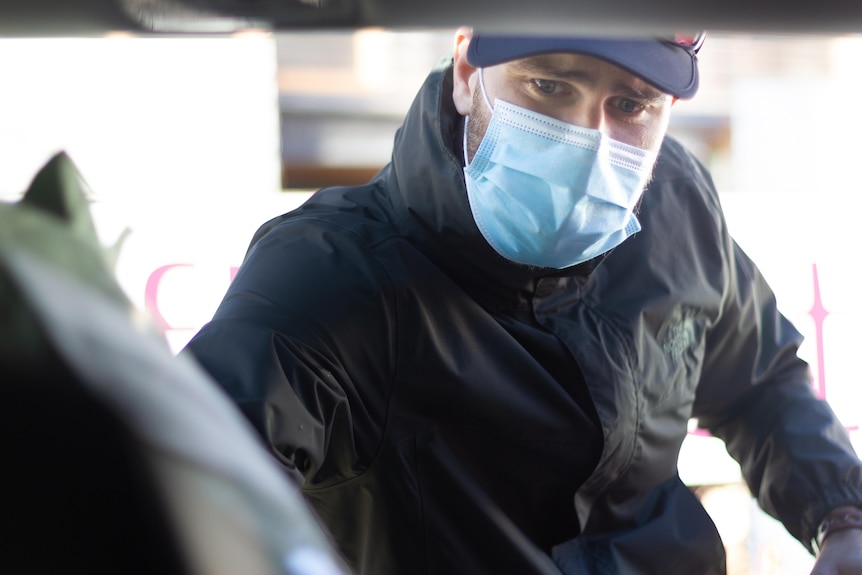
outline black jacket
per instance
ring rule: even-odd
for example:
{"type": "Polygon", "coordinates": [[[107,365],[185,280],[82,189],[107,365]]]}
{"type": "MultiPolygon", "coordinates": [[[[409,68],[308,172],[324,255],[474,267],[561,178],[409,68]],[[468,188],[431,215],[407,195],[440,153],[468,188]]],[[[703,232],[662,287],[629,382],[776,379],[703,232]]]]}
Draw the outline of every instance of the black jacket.
{"type": "Polygon", "coordinates": [[[808,543],[821,516],[838,504],[862,501],[862,469],[832,411],[812,394],[807,365],[795,356],[801,337],[777,310],[774,297],[756,268],[729,237],[713,184],[702,166],[678,144],[668,138],[638,213],[643,229],[606,256],[562,272],[524,267],[504,261],[484,241],[469,215],[460,154],[463,122],[451,103],[451,62],[443,62],[428,78],[397,135],[391,163],[367,186],[321,190],[303,206],[262,226],[214,319],[192,341],[188,348],[235,399],[294,477],[356,571],[370,574],[537,573],[702,575],[724,573],[724,550],[708,515],[677,476],[677,457],[690,418],[726,441],[763,508],[781,519],[794,536],[808,543]]]}

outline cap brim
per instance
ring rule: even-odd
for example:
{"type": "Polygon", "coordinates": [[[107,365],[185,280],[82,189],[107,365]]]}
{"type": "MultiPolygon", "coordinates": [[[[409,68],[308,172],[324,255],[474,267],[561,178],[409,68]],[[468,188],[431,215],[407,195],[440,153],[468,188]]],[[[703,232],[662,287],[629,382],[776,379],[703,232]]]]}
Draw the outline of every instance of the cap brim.
{"type": "Polygon", "coordinates": [[[471,39],[467,55],[468,62],[473,66],[486,67],[525,57],[543,54],[563,52],[583,54],[603,59],[626,70],[666,93],[683,99],[693,97],[698,89],[699,79],[696,53],[657,39],[608,39],[561,37],[532,37],[484,35],[476,33],[471,39]]]}

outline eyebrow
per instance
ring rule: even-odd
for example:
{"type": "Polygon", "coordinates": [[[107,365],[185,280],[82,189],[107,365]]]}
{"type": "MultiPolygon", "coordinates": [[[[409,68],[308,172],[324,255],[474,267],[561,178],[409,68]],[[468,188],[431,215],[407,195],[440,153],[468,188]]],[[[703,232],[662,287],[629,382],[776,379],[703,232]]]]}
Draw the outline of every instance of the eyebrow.
{"type": "MultiPolygon", "coordinates": [[[[511,61],[511,66],[516,72],[552,79],[558,79],[579,82],[592,86],[596,84],[598,80],[596,73],[587,70],[570,68],[557,66],[540,57],[511,61]]],[[[662,99],[665,94],[637,77],[637,84],[626,82],[619,82],[613,86],[614,91],[622,95],[643,100],[653,101],[662,99]]]]}
{"type": "Polygon", "coordinates": [[[597,81],[596,74],[585,70],[558,67],[540,58],[528,58],[530,59],[516,60],[511,62],[511,67],[519,72],[541,76],[546,76],[563,79],[578,80],[582,81],[586,83],[593,84],[597,81]]]}

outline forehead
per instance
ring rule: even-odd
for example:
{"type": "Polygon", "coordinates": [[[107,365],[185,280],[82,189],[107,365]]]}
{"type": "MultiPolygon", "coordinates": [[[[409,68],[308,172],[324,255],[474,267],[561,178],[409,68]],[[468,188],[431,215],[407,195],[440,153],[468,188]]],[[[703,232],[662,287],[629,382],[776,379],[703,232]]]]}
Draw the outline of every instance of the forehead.
{"type": "Polygon", "coordinates": [[[523,58],[501,64],[510,74],[537,78],[576,81],[593,84],[610,83],[655,97],[662,96],[664,92],[624,69],[604,60],[587,55],[570,53],[552,53],[523,58]]]}

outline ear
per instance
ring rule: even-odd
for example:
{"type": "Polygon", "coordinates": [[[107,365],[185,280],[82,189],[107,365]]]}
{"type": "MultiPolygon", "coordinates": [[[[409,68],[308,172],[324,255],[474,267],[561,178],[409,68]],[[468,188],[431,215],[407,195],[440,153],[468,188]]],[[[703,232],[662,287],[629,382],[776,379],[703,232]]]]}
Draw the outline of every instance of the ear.
{"type": "Polygon", "coordinates": [[[460,114],[465,116],[469,115],[471,109],[472,101],[471,78],[478,69],[467,62],[467,49],[472,37],[472,29],[468,27],[461,27],[455,32],[453,98],[456,109],[460,114]]]}

